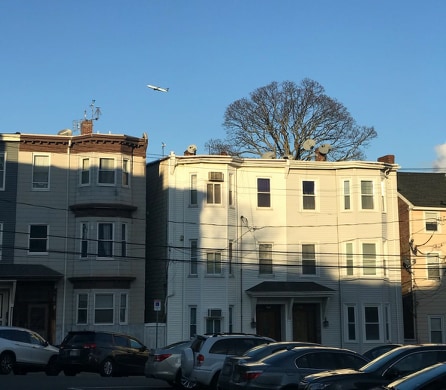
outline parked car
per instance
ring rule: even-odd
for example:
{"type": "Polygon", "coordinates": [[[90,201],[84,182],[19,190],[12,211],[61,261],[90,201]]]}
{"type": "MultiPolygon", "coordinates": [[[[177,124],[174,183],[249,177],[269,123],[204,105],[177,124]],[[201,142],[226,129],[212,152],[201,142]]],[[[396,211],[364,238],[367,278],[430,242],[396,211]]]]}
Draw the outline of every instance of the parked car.
{"type": "Polygon", "coordinates": [[[185,379],[197,383],[198,385],[207,386],[216,389],[220,373],[226,357],[231,356],[241,355],[250,349],[258,345],[270,343],[276,341],[270,338],[257,335],[247,334],[219,334],[209,335],[199,335],[194,338],[190,347],[186,348],[182,351],[181,362],[181,366],[182,374],[185,379]]]}
{"type": "Polygon", "coordinates": [[[145,376],[149,378],[154,378],[164,380],[172,386],[182,387],[186,389],[191,389],[195,387],[195,383],[187,380],[182,376],[181,369],[181,353],[183,349],[191,346],[192,342],[190,339],[186,341],[181,341],[161,348],[151,349],[145,366],[145,376]]]}
{"type": "Polygon", "coordinates": [[[58,348],[51,345],[37,333],[28,329],[17,327],[12,327],[0,326],[0,374],[8,374],[12,371],[15,374],[25,374],[28,372],[45,371],[47,375],[58,375],[60,371],[57,365],[57,360],[59,352],[58,348]]]}
{"type": "Polygon", "coordinates": [[[68,334],[60,345],[59,358],[59,364],[65,375],[69,376],[73,376],[81,372],[95,372],[107,377],[121,375],[144,375],[144,369],[148,356],[148,350],[140,341],[130,335],[109,332],[95,331],[73,331],[68,334]]]}
{"type": "Polygon", "coordinates": [[[374,390],[441,390],[446,389],[446,363],[438,363],[428,367],[392,382],[386,386],[382,386],[374,390]]]}
{"type": "Polygon", "coordinates": [[[248,362],[253,362],[258,361],[279,351],[287,349],[291,349],[298,346],[315,346],[319,344],[304,342],[275,342],[268,344],[263,344],[250,349],[241,356],[229,356],[225,358],[224,364],[219,376],[218,387],[222,389],[228,389],[232,387],[233,379],[233,374],[238,371],[238,365],[248,362]]]}
{"type": "Polygon", "coordinates": [[[381,355],[395,348],[402,346],[402,344],[382,344],[384,345],[377,346],[365,352],[363,355],[364,356],[370,360],[372,360],[381,355]]]}
{"type": "Polygon", "coordinates": [[[351,368],[358,369],[369,361],[361,355],[351,350],[339,348],[319,346],[308,346],[304,347],[297,347],[279,351],[257,362],[247,362],[236,366],[232,376],[232,383],[225,389],[238,390],[236,389],[253,390],[267,389],[272,390],[297,389],[299,381],[306,375],[321,371],[342,368],[351,368]]]}
{"type": "Polygon", "coordinates": [[[436,363],[446,361],[446,344],[427,344],[425,345],[408,345],[396,348],[378,357],[358,370],[332,370],[306,376],[299,384],[299,390],[311,390],[322,389],[326,390],[337,389],[356,389],[364,390],[385,385],[399,378],[420,370],[436,363]]]}

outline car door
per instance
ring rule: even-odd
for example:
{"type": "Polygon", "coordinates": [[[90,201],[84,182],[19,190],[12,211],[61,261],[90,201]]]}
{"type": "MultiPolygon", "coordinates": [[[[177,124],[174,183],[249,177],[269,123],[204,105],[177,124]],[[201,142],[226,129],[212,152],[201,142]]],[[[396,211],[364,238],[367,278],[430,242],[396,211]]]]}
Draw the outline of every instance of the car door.
{"type": "Polygon", "coordinates": [[[48,344],[41,336],[34,332],[29,332],[30,348],[30,363],[38,365],[46,365],[51,357],[55,353],[47,348],[48,344]]]}
{"type": "Polygon", "coordinates": [[[145,364],[148,358],[148,352],[147,348],[136,339],[129,337],[130,347],[130,353],[129,364],[133,373],[136,374],[140,374],[140,375],[144,374],[144,370],[145,364]]]}
{"type": "Polygon", "coordinates": [[[31,360],[31,343],[30,338],[28,333],[22,330],[11,330],[8,336],[9,340],[13,343],[13,347],[16,358],[16,362],[21,363],[29,363],[31,360]]]}

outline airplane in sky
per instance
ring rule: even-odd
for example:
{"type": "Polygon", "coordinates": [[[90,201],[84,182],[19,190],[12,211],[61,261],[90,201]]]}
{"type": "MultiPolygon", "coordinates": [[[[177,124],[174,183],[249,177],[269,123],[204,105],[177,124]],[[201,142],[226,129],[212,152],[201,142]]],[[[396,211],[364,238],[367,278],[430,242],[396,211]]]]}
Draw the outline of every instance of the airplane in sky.
{"type": "Polygon", "coordinates": [[[147,87],[152,89],[156,91],[164,92],[168,92],[169,90],[169,88],[162,88],[157,86],[151,85],[147,85],[147,87]]]}

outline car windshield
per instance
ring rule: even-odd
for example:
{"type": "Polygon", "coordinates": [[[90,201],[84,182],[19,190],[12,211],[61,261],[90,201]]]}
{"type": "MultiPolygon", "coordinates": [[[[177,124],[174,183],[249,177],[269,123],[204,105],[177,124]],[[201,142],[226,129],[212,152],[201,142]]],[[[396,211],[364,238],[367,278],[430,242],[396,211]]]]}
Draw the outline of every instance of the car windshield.
{"type": "Polygon", "coordinates": [[[411,347],[398,347],[400,348],[393,349],[387,352],[368,363],[359,369],[359,371],[368,373],[378,371],[390,361],[392,360],[402,352],[411,347]]]}

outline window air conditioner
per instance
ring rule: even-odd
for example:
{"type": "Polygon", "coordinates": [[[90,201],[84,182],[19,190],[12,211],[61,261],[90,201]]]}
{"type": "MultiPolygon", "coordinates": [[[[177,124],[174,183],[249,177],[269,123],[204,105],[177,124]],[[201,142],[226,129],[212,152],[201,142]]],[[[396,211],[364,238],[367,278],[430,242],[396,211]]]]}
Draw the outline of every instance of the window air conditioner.
{"type": "Polygon", "coordinates": [[[212,181],[216,181],[223,182],[224,180],[224,176],[223,172],[209,172],[209,180],[212,181]]]}
{"type": "Polygon", "coordinates": [[[208,317],[218,318],[222,317],[222,310],[220,309],[208,309],[208,317]]]}

